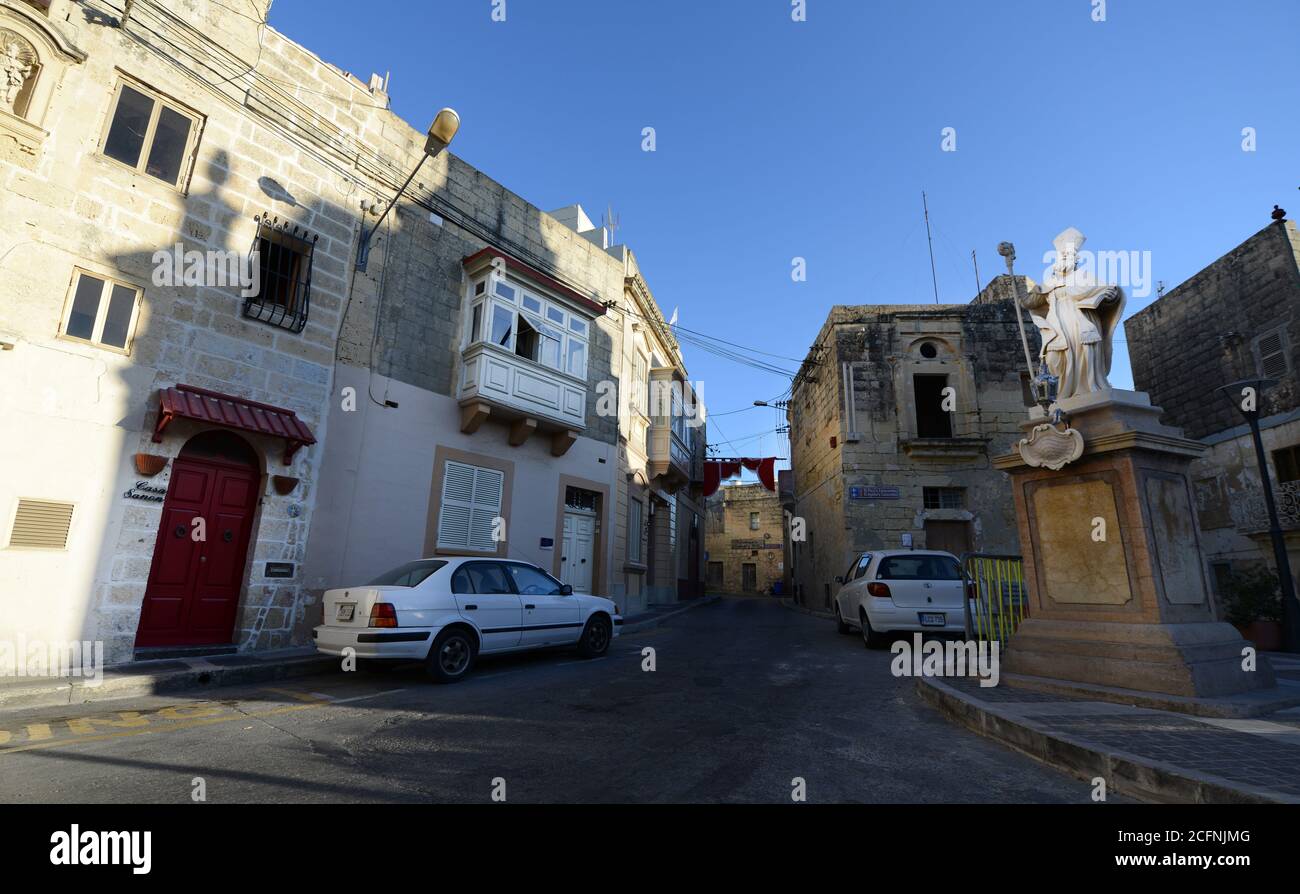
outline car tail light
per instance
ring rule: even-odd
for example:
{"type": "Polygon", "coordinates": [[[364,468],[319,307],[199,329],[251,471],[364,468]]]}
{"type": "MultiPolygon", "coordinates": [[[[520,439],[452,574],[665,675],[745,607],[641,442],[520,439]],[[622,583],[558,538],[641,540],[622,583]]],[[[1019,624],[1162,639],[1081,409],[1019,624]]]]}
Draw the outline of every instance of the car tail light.
{"type": "Polygon", "coordinates": [[[966,595],[968,600],[975,600],[977,597],[976,587],[973,581],[966,581],[966,595]]]}
{"type": "Polygon", "coordinates": [[[874,597],[880,597],[891,598],[892,595],[888,585],[880,582],[870,582],[867,586],[868,594],[874,597]]]}
{"type": "Polygon", "coordinates": [[[380,602],[373,604],[369,618],[369,627],[390,628],[398,627],[396,612],[393,604],[380,602]]]}

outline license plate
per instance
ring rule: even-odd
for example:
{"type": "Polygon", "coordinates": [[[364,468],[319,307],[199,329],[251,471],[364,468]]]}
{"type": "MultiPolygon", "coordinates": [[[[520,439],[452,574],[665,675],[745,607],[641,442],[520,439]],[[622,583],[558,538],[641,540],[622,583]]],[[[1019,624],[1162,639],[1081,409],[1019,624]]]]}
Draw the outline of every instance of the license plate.
{"type": "Polygon", "coordinates": [[[921,626],[945,626],[946,622],[946,616],[942,613],[920,613],[919,617],[921,626]]]}
{"type": "Polygon", "coordinates": [[[342,621],[350,621],[354,618],[355,604],[338,604],[336,611],[336,619],[342,621]]]}

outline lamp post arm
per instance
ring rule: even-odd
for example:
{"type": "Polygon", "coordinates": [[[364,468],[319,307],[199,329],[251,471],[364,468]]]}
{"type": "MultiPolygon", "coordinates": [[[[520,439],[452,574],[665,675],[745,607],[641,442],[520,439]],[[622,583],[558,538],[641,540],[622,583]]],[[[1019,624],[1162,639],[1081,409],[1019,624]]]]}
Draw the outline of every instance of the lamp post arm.
{"type": "Polygon", "coordinates": [[[422,155],[421,159],[398,191],[390,201],[381,214],[366,236],[364,241],[368,242],[375,234],[389,212],[404,193],[406,189],[420,170],[424,162],[429,157],[426,155],[422,155]]]}
{"type": "Polygon", "coordinates": [[[429,157],[426,153],[421,158],[399,190],[393,197],[380,215],[374,225],[367,231],[363,230],[363,234],[360,240],[356,265],[357,270],[364,271],[367,265],[370,246],[370,242],[388,214],[399,200],[422,167],[423,163],[429,157]]]}

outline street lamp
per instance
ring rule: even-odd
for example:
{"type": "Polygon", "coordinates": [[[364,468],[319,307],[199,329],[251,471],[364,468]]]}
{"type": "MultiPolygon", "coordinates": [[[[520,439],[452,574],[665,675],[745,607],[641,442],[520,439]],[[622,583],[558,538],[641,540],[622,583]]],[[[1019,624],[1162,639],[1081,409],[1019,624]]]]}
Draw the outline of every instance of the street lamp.
{"type": "Polygon", "coordinates": [[[1269,531],[1281,587],[1283,616],[1283,634],[1286,651],[1300,652],[1300,607],[1297,603],[1294,582],[1275,502],[1259,425],[1259,400],[1263,391],[1277,384],[1277,380],[1258,377],[1238,381],[1219,388],[1237,407],[1250,426],[1269,523],[1269,531]]]}
{"type": "Polygon", "coordinates": [[[437,114],[428,131],[423,155],[415,168],[397,193],[385,208],[373,226],[362,234],[355,269],[364,272],[368,262],[371,240],[388,213],[405,191],[426,160],[440,154],[450,143],[459,129],[460,121],[458,114],[452,108],[443,108],[437,114]]]}

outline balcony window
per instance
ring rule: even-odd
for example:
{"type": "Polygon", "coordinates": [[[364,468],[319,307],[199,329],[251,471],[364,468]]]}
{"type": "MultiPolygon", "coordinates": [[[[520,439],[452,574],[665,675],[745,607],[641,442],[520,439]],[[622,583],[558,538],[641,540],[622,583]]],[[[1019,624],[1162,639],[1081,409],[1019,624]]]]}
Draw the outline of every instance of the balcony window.
{"type": "Polygon", "coordinates": [[[512,303],[516,301],[517,294],[516,289],[504,280],[499,279],[494,282],[493,291],[496,296],[512,303]]]}
{"type": "Polygon", "coordinates": [[[534,363],[584,379],[587,371],[587,336],[589,323],[566,309],[502,280],[491,282],[491,298],[487,297],[487,288],[484,281],[477,282],[472,291],[475,299],[471,309],[466,346],[481,341],[488,341],[534,363]],[[490,306],[490,314],[487,333],[483,333],[484,316],[490,306]]]}
{"type": "Polygon", "coordinates": [[[689,404],[683,404],[683,398],[686,386],[682,385],[681,391],[674,386],[671,401],[671,429],[680,441],[689,448],[693,443],[693,435],[691,421],[698,417],[699,407],[693,396],[689,404]]]}
{"type": "Polygon", "coordinates": [[[513,349],[515,312],[499,304],[494,304],[492,317],[491,330],[489,339],[492,343],[508,349],[513,349]]]}
{"type": "Polygon", "coordinates": [[[568,340],[567,363],[567,371],[572,375],[582,378],[586,378],[586,343],[580,339],[570,336],[568,340]]]}

